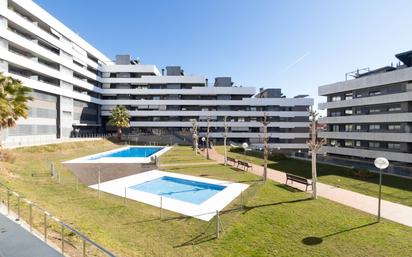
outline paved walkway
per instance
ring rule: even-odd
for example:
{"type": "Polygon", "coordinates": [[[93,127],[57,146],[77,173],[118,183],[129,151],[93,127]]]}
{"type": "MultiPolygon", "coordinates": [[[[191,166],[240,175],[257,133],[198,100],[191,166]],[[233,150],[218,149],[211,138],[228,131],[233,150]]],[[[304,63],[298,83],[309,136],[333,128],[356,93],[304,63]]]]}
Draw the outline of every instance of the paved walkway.
{"type": "MultiPolygon", "coordinates": [[[[369,213],[373,215],[377,215],[378,198],[369,196],[321,183],[317,183],[318,192],[318,196],[320,196],[347,206],[369,213]]],[[[412,227],[412,207],[407,206],[383,200],[381,201],[381,216],[386,219],[412,227]]],[[[283,172],[271,169],[268,168],[268,178],[280,183],[285,183],[286,179],[286,174],[283,172]]],[[[224,163],[224,156],[211,149],[209,155],[211,159],[219,163],[224,163]]],[[[257,175],[262,176],[264,167],[250,163],[253,167],[253,171],[249,171],[257,175]]],[[[301,190],[305,190],[305,186],[295,183],[292,185],[301,190]]]]}
{"type": "Polygon", "coordinates": [[[6,217],[2,214],[0,214],[0,257],[36,257],[34,256],[42,257],[64,257],[62,255],[48,245],[13,221],[6,217]]]}

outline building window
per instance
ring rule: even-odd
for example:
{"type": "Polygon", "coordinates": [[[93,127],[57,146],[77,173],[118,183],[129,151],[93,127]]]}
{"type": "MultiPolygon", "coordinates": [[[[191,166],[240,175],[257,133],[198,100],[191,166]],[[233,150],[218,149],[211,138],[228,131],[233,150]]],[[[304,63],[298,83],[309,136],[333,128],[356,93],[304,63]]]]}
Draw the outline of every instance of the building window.
{"type": "Polygon", "coordinates": [[[345,147],[353,147],[353,140],[345,140],[345,147]]]}
{"type": "Polygon", "coordinates": [[[341,113],[339,112],[331,112],[331,115],[332,117],[341,116],[341,113]]]}
{"type": "Polygon", "coordinates": [[[331,102],[341,101],[341,96],[332,96],[331,100],[333,101],[331,102]]]}
{"type": "Polygon", "coordinates": [[[355,143],[356,147],[361,147],[361,141],[356,141],[355,143]]]}
{"type": "Polygon", "coordinates": [[[381,128],[382,127],[378,124],[370,124],[369,126],[369,130],[380,130],[381,128]]]}
{"type": "Polygon", "coordinates": [[[362,109],[356,109],[356,114],[362,114],[362,109]]]}
{"type": "Polygon", "coordinates": [[[345,127],[345,131],[347,132],[351,132],[353,129],[353,125],[351,124],[346,124],[345,127]]]}
{"type": "Polygon", "coordinates": [[[346,93],[345,96],[345,100],[349,100],[353,99],[353,94],[351,91],[350,93],[346,93]]]}
{"type": "Polygon", "coordinates": [[[388,143],[388,149],[399,150],[400,150],[401,146],[400,143],[388,143]]]}
{"type": "Polygon", "coordinates": [[[356,129],[357,131],[361,131],[362,130],[362,126],[360,125],[356,125],[356,129]]]}
{"type": "Polygon", "coordinates": [[[369,96],[374,96],[382,94],[381,93],[381,91],[379,90],[374,90],[376,91],[371,91],[369,92],[369,96]]]}
{"type": "Polygon", "coordinates": [[[339,125],[333,125],[332,128],[333,133],[334,132],[338,132],[339,130],[339,125]]]}
{"type": "Polygon", "coordinates": [[[352,115],[353,114],[353,110],[351,109],[345,109],[345,115],[352,115]]]}
{"type": "Polygon", "coordinates": [[[392,106],[388,108],[389,113],[390,112],[401,111],[401,107],[399,106],[392,106]]]}
{"type": "Polygon", "coordinates": [[[378,108],[371,108],[369,112],[370,113],[378,113],[382,111],[378,108]]]}
{"type": "Polygon", "coordinates": [[[394,131],[394,130],[398,131],[396,130],[401,130],[401,125],[399,124],[392,124],[388,125],[388,130],[394,131]]]}
{"type": "Polygon", "coordinates": [[[380,147],[380,143],[378,142],[369,142],[369,147],[372,148],[379,148],[380,147]]]}

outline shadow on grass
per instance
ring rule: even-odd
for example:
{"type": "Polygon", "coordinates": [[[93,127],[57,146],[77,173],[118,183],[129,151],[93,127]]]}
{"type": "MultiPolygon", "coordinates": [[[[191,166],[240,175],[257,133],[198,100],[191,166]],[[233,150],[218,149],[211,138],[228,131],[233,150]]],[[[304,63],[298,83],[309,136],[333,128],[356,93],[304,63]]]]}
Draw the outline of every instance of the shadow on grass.
{"type": "Polygon", "coordinates": [[[271,203],[265,204],[255,205],[249,206],[245,205],[243,208],[243,214],[244,214],[254,209],[259,208],[273,206],[284,204],[296,203],[305,201],[312,200],[312,198],[302,198],[304,199],[299,199],[287,201],[283,201],[271,203]]]}
{"type": "Polygon", "coordinates": [[[343,233],[352,232],[350,231],[361,229],[369,226],[374,225],[378,223],[377,221],[369,223],[360,226],[354,227],[340,231],[333,233],[320,237],[311,236],[306,238],[302,239],[302,243],[309,246],[313,245],[317,245],[322,243],[325,238],[332,237],[343,233]]]}
{"type": "Polygon", "coordinates": [[[305,192],[303,191],[288,185],[284,184],[278,184],[276,185],[275,186],[290,192],[294,193],[301,192],[305,192]]]}

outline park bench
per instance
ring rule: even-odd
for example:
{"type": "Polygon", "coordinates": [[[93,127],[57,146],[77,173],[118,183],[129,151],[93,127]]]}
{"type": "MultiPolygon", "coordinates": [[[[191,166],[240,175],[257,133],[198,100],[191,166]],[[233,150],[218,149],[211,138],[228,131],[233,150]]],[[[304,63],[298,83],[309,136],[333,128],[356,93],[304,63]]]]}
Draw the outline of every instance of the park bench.
{"type": "Polygon", "coordinates": [[[238,165],[236,166],[239,167],[239,165],[243,166],[244,169],[248,170],[250,168],[252,171],[253,169],[252,165],[249,164],[249,163],[239,160],[237,162],[238,165]]]}
{"type": "Polygon", "coordinates": [[[290,179],[292,185],[294,181],[295,182],[300,183],[306,185],[306,187],[305,191],[307,191],[309,185],[310,186],[312,187],[312,182],[309,180],[305,178],[298,176],[287,173],[286,174],[286,185],[290,179]]]}
{"type": "Polygon", "coordinates": [[[237,162],[237,160],[231,157],[227,157],[227,162],[232,162],[234,166],[237,162]]]}

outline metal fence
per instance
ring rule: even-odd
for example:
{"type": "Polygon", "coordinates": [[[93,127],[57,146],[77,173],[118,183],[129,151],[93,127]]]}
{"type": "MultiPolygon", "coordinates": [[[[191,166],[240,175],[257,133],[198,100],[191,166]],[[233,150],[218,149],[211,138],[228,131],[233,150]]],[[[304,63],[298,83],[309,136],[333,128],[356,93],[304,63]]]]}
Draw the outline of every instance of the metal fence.
{"type": "Polygon", "coordinates": [[[7,216],[15,216],[15,220],[25,227],[36,236],[60,250],[63,255],[71,256],[75,257],[80,256],[84,257],[89,256],[107,256],[114,257],[115,255],[77,230],[53,215],[43,208],[20,195],[20,194],[12,190],[4,184],[0,183],[0,201],[6,206],[7,216]],[[22,220],[23,217],[25,221],[22,220]]]}

